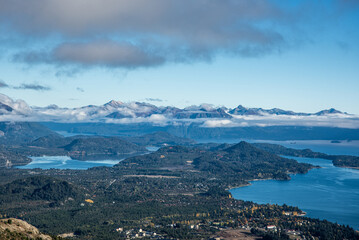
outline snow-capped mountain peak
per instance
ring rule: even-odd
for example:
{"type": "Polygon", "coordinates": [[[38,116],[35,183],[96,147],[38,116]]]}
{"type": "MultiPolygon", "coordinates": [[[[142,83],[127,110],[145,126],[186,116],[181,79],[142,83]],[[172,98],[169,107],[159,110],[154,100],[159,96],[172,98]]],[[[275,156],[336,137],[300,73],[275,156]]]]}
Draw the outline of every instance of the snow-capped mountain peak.
{"type": "Polygon", "coordinates": [[[231,109],[224,107],[219,107],[209,104],[194,105],[184,108],[179,108],[171,106],[166,106],[160,107],[144,102],[130,102],[126,103],[114,100],[99,106],[91,105],[75,108],[62,108],[55,105],[50,105],[46,107],[29,107],[24,100],[13,100],[5,95],[0,94],[0,121],[48,121],[71,122],[102,122],[125,123],[150,122],[165,122],[169,123],[184,122],[188,123],[195,122],[207,122],[202,126],[247,126],[247,121],[252,121],[260,126],[276,123],[281,124],[306,124],[310,121],[310,124],[316,124],[320,121],[326,121],[325,124],[330,124],[334,118],[338,119],[338,125],[342,119],[353,119],[358,117],[354,115],[347,114],[332,108],[327,110],[323,110],[316,113],[298,113],[277,108],[268,109],[258,108],[249,108],[239,105],[235,108],[231,109]]]}
{"type": "Polygon", "coordinates": [[[115,108],[121,107],[123,104],[123,102],[119,101],[112,100],[107,103],[103,105],[105,106],[109,106],[115,108]]]}

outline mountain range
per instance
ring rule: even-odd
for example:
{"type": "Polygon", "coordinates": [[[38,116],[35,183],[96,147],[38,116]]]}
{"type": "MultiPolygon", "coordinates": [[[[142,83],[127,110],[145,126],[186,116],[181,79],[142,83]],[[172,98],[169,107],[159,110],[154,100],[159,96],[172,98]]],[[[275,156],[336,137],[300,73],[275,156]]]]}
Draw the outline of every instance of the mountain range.
{"type": "Polygon", "coordinates": [[[183,109],[171,106],[157,106],[143,102],[132,102],[126,103],[119,101],[112,100],[105,104],[99,106],[91,105],[75,108],[62,108],[55,105],[50,105],[46,107],[30,107],[24,100],[14,100],[0,93],[0,120],[19,120],[23,119],[37,121],[60,121],[83,122],[103,121],[114,122],[121,120],[123,124],[127,121],[133,122],[133,119],[145,119],[151,122],[162,121],[167,119],[178,120],[215,119],[229,119],[245,117],[264,117],[287,116],[291,117],[296,116],[304,117],[319,116],[329,116],[350,117],[351,115],[332,108],[314,113],[301,113],[275,108],[271,109],[255,108],[247,108],[241,105],[233,109],[224,107],[215,107],[209,104],[204,104],[197,106],[190,106],[183,109]]]}

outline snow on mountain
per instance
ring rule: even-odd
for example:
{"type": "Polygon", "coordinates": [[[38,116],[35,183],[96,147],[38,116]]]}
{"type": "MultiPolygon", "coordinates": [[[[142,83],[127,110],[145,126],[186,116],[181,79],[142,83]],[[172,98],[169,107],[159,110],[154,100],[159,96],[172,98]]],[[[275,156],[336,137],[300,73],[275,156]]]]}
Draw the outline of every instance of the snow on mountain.
{"type": "Polygon", "coordinates": [[[106,107],[108,106],[109,107],[117,108],[123,105],[123,102],[119,101],[111,100],[111,101],[103,105],[106,107]]]}
{"type": "Polygon", "coordinates": [[[0,121],[44,121],[67,122],[95,122],[130,123],[149,122],[157,124],[174,124],[177,122],[202,122],[204,127],[216,127],[249,126],[254,125],[258,126],[277,125],[301,125],[326,126],[330,125],[341,126],[359,126],[359,120],[358,116],[347,114],[334,109],[323,110],[316,113],[297,113],[276,108],[271,109],[253,108],[247,108],[241,105],[235,108],[231,109],[224,107],[216,107],[210,104],[204,104],[197,106],[193,105],[182,109],[170,106],[159,107],[145,102],[130,102],[126,103],[114,100],[99,106],[91,105],[75,108],[62,108],[56,105],[50,105],[46,107],[29,107],[24,100],[14,100],[0,93],[0,121]],[[347,123],[342,119],[348,119],[347,123]]]}
{"type": "Polygon", "coordinates": [[[291,111],[281,109],[277,108],[270,109],[254,108],[248,108],[244,107],[241,105],[239,105],[239,106],[229,111],[230,114],[237,115],[255,115],[259,116],[268,115],[286,115],[295,116],[293,115],[302,116],[308,116],[312,114],[304,113],[298,113],[291,111]]]}
{"type": "Polygon", "coordinates": [[[32,109],[28,106],[26,102],[22,100],[14,100],[3,94],[0,94],[0,115],[23,115],[27,115],[32,113],[32,109]]]}
{"type": "Polygon", "coordinates": [[[329,109],[320,111],[316,113],[315,114],[315,115],[320,116],[335,114],[347,114],[333,108],[331,108],[329,109]]]}

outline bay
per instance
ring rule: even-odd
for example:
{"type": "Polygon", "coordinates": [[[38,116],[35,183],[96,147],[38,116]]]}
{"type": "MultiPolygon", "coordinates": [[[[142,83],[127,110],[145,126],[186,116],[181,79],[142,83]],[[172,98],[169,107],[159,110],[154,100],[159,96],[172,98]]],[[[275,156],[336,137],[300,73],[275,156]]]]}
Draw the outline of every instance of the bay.
{"type": "Polygon", "coordinates": [[[301,174],[291,175],[292,180],[287,181],[267,180],[251,182],[251,185],[230,190],[234,198],[264,204],[268,203],[273,204],[285,204],[298,207],[307,213],[308,217],[324,219],[341,224],[348,225],[358,230],[359,228],[359,170],[334,167],[330,160],[320,159],[289,157],[300,162],[309,163],[320,166],[321,168],[311,170],[306,174],[301,174]]]}
{"type": "MultiPolygon", "coordinates": [[[[296,206],[306,212],[308,217],[324,219],[341,224],[348,225],[359,231],[359,170],[353,169],[335,167],[330,160],[292,157],[286,157],[302,162],[320,166],[321,168],[311,170],[306,174],[291,175],[291,180],[287,181],[268,180],[258,181],[252,181],[251,185],[230,190],[234,198],[248,201],[252,201],[261,204],[284,204],[296,206]]],[[[198,142],[237,143],[241,141],[246,141],[252,143],[263,142],[277,144],[290,148],[299,149],[307,149],[332,155],[348,155],[359,156],[359,141],[354,141],[306,140],[290,140],[286,141],[266,140],[230,139],[219,139],[215,140],[207,139],[198,142]]]]}

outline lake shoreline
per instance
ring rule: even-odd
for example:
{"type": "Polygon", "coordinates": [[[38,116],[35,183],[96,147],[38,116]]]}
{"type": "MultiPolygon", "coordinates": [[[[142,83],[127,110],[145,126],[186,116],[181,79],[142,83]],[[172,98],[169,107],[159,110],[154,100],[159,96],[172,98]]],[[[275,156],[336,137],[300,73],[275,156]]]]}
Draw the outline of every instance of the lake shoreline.
{"type": "Polygon", "coordinates": [[[228,191],[232,190],[233,189],[249,186],[253,185],[252,184],[251,182],[260,181],[272,180],[281,181],[291,181],[291,176],[294,175],[300,174],[303,175],[308,174],[311,170],[320,168],[322,167],[313,165],[313,167],[309,169],[308,170],[307,172],[303,173],[294,173],[288,172],[287,174],[289,175],[289,179],[283,179],[267,178],[259,179],[245,180],[249,183],[245,184],[241,184],[237,186],[231,186],[225,189],[228,191]]]}
{"type": "MultiPolygon", "coordinates": [[[[340,168],[344,168],[349,169],[359,170],[359,167],[343,166],[338,167],[340,168]]],[[[336,165],[335,167],[337,167],[336,165]]]]}
{"type": "Polygon", "coordinates": [[[333,222],[337,222],[342,225],[348,225],[358,230],[359,228],[359,177],[357,169],[351,171],[350,168],[346,168],[334,166],[331,162],[326,159],[300,158],[292,158],[299,162],[310,163],[316,165],[320,165],[321,168],[315,168],[305,174],[297,174],[291,175],[292,179],[289,181],[260,181],[263,180],[277,180],[275,179],[258,179],[229,190],[234,198],[239,200],[250,201],[260,204],[273,204],[295,206],[307,213],[306,217],[324,219],[333,222]],[[247,188],[242,188],[245,186],[251,186],[247,188]],[[323,201],[323,199],[328,199],[328,201],[323,201]]]}
{"type": "Polygon", "coordinates": [[[264,179],[260,179],[246,180],[249,182],[246,184],[241,184],[237,186],[231,186],[225,189],[228,191],[232,190],[233,189],[241,188],[243,187],[250,186],[253,184],[250,182],[261,181],[271,180],[282,181],[290,181],[290,179],[286,180],[288,179],[281,179],[283,180],[279,179],[270,178],[266,178],[264,179]]]}
{"type": "Polygon", "coordinates": [[[117,164],[124,159],[112,159],[92,160],[88,160],[84,161],[73,159],[69,156],[64,155],[62,156],[52,156],[30,157],[32,161],[26,165],[16,166],[12,166],[12,168],[21,169],[32,169],[36,168],[45,169],[63,169],[82,170],[86,170],[90,168],[97,167],[111,167],[117,164]]]}

